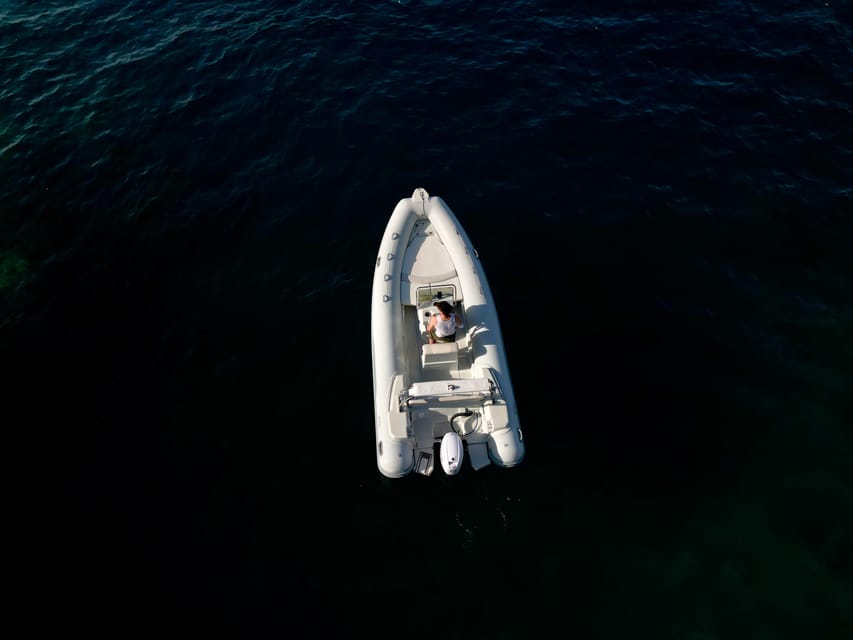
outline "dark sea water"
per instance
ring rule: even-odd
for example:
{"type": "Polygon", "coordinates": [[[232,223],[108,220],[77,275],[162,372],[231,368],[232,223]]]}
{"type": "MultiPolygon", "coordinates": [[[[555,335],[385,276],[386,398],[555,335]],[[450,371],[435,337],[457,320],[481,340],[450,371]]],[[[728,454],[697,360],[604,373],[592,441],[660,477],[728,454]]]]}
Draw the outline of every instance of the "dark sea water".
{"type": "Polygon", "coordinates": [[[0,360],[6,457],[26,464],[6,493],[30,494],[22,524],[27,572],[14,589],[34,610],[27,627],[118,638],[136,634],[310,637],[368,632],[383,638],[524,638],[537,636],[610,639],[853,638],[853,7],[847,1],[589,2],[519,1],[38,1],[0,0],[0,360]],[[528,453],[520,468],[386,480],[375,466],[369,323],[372,271],[383,229],[396,203],[418,186],[444,198],[474,240],[498,305],[528,453]]]}

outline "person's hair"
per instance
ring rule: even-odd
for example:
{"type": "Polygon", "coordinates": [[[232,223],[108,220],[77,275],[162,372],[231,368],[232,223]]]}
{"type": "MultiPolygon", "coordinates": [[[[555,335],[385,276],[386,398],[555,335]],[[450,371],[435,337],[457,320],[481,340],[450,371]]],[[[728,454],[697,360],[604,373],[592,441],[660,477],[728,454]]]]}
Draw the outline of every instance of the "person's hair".
{"type": "Polygon", "coordinates": [[[453,312],[453,308],[448,302],[441,300],[443,301],[436,301],[435,305],[444,315],[449,316],[453,312]]]}

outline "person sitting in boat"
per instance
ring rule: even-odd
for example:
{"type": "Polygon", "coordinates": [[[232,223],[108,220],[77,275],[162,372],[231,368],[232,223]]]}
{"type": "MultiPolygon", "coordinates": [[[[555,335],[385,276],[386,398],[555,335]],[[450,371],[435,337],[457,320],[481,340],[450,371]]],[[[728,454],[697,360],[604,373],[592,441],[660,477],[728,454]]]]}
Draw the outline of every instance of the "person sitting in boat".
{"type": "Polygon", "coordinates": [[[462,326],[461,318],[454,312],[450,304],[445,301],[437,301],[435,305],[439,313],[434,314],[430,317],[427,329],[430,344],[434,344],[437,342],[454,342],[456,338],[456,328],[462,326]]]}

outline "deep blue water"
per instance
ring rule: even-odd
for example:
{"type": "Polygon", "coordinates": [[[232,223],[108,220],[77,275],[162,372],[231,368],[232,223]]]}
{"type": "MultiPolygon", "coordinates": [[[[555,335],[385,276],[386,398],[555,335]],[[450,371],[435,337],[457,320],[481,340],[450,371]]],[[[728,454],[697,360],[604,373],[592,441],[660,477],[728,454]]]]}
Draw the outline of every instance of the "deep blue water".
{"type": "Polygon", "coordinates": [[[530,637],[546,632],[581,638],[853,638],[853,98],[853,9],[848,1],[580,2],[363,1],[359,2],[1,1],[0,6],[0,359],[5,429],[24,441],[6,453],[28,461],[12,492],[33,492],[21,533],[33,548],[19,592],[37,611],[28,624],[114,636],[168,631],[287,636],[306,623],[313,634],[371,632],[404,637],[530,637]],[[394,205],[417,186],[446,199],[476,244],[498,305],[528,451],[520,468],[387,480],[375,468],[369,325],[370,283],[381,234],[394,205]]]}

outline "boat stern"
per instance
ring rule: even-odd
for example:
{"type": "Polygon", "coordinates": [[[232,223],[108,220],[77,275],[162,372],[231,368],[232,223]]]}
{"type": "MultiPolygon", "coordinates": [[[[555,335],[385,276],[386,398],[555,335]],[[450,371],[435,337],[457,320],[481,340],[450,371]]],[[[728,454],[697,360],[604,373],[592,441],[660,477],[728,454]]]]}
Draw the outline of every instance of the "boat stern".
{"type": "Polygon", "coordinates": [[[414,455],[414,448],[409,440],[400,440],[392,438],[386,438],[377,442],[377,466],[382,475],[389,478],[400,478],[409,474],[413,469],[415,460],[414,455]]]}
{"type": "Polygon", "coordinates": [[[513,428],[507,428],[490,434],[488,440],[488,448],[489,456],[494,464],[506,468],[513,467],[521,463],[525,454],[525,447],[521,430],[513,428]]]}

